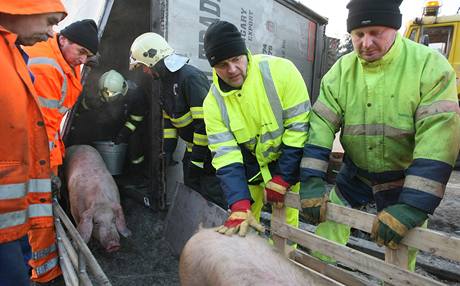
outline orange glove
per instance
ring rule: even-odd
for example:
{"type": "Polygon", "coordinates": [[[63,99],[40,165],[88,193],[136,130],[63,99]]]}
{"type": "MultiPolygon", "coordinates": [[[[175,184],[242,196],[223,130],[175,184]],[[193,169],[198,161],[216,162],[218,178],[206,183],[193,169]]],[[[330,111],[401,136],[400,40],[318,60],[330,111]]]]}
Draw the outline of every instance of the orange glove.
{"type": "Polygon", "coordinates": [[[239,236],[244,237],[248,231],[250,226],[260,232],[264,232],[265,228],[254,218],[250,210],[250,201],[245,199],[238,201],[231,205],[231,213],[229,217],[225,223],[221,226],[216,229],[217,232],[230,236],[238,232],[239,236]]]}

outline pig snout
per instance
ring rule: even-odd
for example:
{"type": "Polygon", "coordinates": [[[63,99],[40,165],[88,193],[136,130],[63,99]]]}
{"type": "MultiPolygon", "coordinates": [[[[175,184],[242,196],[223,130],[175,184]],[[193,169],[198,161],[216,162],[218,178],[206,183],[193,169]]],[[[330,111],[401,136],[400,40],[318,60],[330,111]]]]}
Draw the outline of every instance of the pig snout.
{"type": "Polygon", "coordinates": [[[118,234],[115,228],[114,227],[107,231],[108,230],[102,232],[97,238],[100,243],[104,249],[108,252],[111,252],[119,250],[120,246],[120,239],[118,234]]]}
{"type": "Polygon", "coordinates": [[[110,253],[113,252],[118,251],[120,248],[120,244],[115,242],[111,242],[110,244],[105,247],[106,252],[110,253]]]}

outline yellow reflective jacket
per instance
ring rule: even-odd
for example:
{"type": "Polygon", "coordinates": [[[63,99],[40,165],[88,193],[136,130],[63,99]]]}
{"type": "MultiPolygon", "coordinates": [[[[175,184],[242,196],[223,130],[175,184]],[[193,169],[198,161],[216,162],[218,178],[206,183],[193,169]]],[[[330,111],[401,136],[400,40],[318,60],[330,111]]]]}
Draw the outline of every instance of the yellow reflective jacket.
{"type": "MultiPolygon", "coordinates": [[[[341,180],[349,181],[357,175],[363,183],[362,188],[371,188],[379,208],[379,196],[383,199],[391,191],[398,201],[408,204],[430,213],[434,211],[444,194],[444,189],[459,151],[460,133],[459,109],[457,100],[455,72],[444,57],[434,50],[406,39],[398,34],[392,47],[382,59],[370,63],[363,60],[353,52],[341,58],[323,78],[319,98],[313,108],[310,137],[304,151],[301,167],[302,182],[313,176],[324,177],[326,171],[328,158],[336,132],[341,131],[340,140],[345,151],[345,162],[347,169],[342,172],[341,180]],[[390,182],[400,182],[391,186],[390,182]]],[[[344,182],[339,188],[345,192],[358,193],[357,189],[346,190],[352,186],[344,182]]]]}
{"type": "Polygon", "coordinates": [[[217,73],[213,73],[213,83],[203,106],[206,129],[210,149],[213,154],[213,163],[228,201],[229,205],[241,199],[249,199],[248,181],[253,180],[261,175],[266,183],[272,176],[268,165],[275,162],[271,171],[282,176],[284,180],[292,184],[298,181],[298,174],[302,150],[307,138],[310,104],[307,90],[303,79],[293,63],[286,59],[261,55],[252,55],[248,53],[247,76],[242,87],[226,92],[221,90],[217,73]]]}

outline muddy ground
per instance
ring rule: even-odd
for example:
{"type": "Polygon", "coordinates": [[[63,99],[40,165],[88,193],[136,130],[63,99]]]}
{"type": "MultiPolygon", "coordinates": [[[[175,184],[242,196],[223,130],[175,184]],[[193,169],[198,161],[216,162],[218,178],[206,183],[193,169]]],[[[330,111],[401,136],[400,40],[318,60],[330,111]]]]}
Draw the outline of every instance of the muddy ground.
{"type": "MultiPolygon", "coordinates": [[[[133,231],[133,236],[121,241],[122,246],[119,252],[108,254],[93,241],[89,245],[97,259],[113,285],[179,285],[178,270],[178,258],[172,255],[167,244],[162,238],[164,225],[165,213],[159,212],[153,212],[128,198],[123,198],[123,205],[128,226],[133,231]]],[[[429,228],[447,232],[453,234],[460,229],[460,171],[455,171],[451,176],[444,199],[429,222],[429,228]]],[[[418,273],[437,279],[422,269],[417,268],[418,273]]],[[[442,281],[449,285],[460,285],[458,282],[442,281]]],[[[434,260],[433,264],[439,263],[434,260]]]]}
{"type": "Polygon", "coordinates": [[[154,212],[129,198],[124,198],[122,202],[128,227],[134,233],[130,238],[121,238],[121,247],[119,251],[115,253],[106,253],[95,241],[91,241],[89,246],[104,271],[111,282],[115,286],[168,285],[180,285],[178,274],[178,258],[174,257],[171,253],[166,242],[162,238],[166,213],[158,212],[154,212]]]}

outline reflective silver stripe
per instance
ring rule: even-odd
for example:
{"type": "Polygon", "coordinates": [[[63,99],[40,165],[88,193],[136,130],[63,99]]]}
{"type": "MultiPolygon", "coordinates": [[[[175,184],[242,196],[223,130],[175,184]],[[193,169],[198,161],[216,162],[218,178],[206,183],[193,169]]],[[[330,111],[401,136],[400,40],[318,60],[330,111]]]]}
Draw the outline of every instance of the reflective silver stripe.
{"type": "Polygon", "coordinates": [[[144,161],[144,156],[142,156],[136,159],[131,161],[132,164],[138,164],[144,161]]]}
{"type": "Polygon", "coordinates": [[[43,57],[36,57],[34,58],[29,58],[28,65],[40,64],[44,64],[53,66],[60,73],[63,78],[63,83],[61,89],[61,100],[50,99],[39,96],[39,99],[41,106],[49,108],[59,109],[58,110],[62,115],[68,111],[68,108],[62,105],[64,103],[67,93],[67,78],[59,64],[55,60],[51,58],[43,57]]]}
{"type": "Polygon", "coordinates": [[[29,205],[28,210],[23,210],[5,213],[0,215],[0,229],[16,226],[20,225],[25,223],[28,217],[36,217],[49,216],[53,216],[51,204],[32,204],[34,205],[29,205]]]}
{"type": "Polygon", "coordinates": [[[130,115],[130,118],[135,121],[140,122],[143,120],[144,116],[130,115]]]}
{"type": "Polygon", "coordinates": [[[372,189],[374,193],[391,190],[403,187],[405,179],[400,179],[400,180],[388,182],[386,183],[375,185],[372,186],[372,189]]]}
{"type": "Polygon", "coordinates": [[[263,134],[261,136],[260,142],[263,143],[271,139],[276,139],[284,133],[283,118],[283,111],[281,103],[277,93],[273,79],[270,70],[268,61],[262,61],[258,64],[261,71],[263,82],[266,94],[270,103],[270,106],[275,117],[277,122],[278,128],[277,130],[263,134]]]}
{"type": "Polygon", "coordinates": [[[29,192],[31,193],[36,192],[46,193],[47,192],[51,192],[51,179],[32,179],[27,182],[28,183],[6,184],[0,185],[0,200],[15,199],[23,197],[29,192]]]}
{"type": "Polygon", "coordinates": [[[406,130],[397,128],[383,124],[359,124],[357,125],[345,125],[343,131],[343,135],[366,135],[368,136],[381,135],[389,137],[403,137],[415,135],[413,130],[406,130]]]}
{"type": "Polygon", "coordinates": [[[405,188],[409,188],[421,191],[422,192],[428,193],[437,197],[442,198],[443,198],[445,189],[445,185],[436,181],[428,179],[423,177],[412,175],[408,175],[405,179],[404,186],[405,188]]]}
{"type": "Polygon", "coordinates": [[[217,149],[215,153],[214,158],[219,158],[217,157],[223,156],[230,152],[235,151],[240,151],[240,148],[237,146],[222,146],[217,149]]]}
{"type": "Polygon", "coordinates": [[[277,153],[279,151],[280,147],[280,145],[276,146],[272,146],[270,147],[265,151],[263,152],[263,156],[266,157],[267,157],[272,153],[277,153]]]}
{"type": "Polygon", "coordinates": [[[420,106],[417,108],[416,115],[416,121],[418,121],[432,115],[440,113],[453,112],[457,112],[455,113],[460,114],[460,110],[459,107],[458,102],[454,102],[445,100],[441,100],[425,106],[420,106]]]}
{"type": "Polygon", "coordinates": [[[183,117],[177,118],[170,118],[171,121],[174,126],[179,128],[184,127],[193,122],[193,119],[190,112],[187,113],[182,116],[183,117]]]}
{"type": "Polygon", "coordinates": [[[309,157],[303,157],[301,161],[300,167],[319,171],[324,172],[324,173],[327,172],[329,162],[318,159],[309,157]]]}
{"type": "Polygon", "coordinates": [[[323,103],[321,101],[317,100],[313,106],[313,111],[315,111],[318,115],[322,117],[331,123],[331,124],[337,128],[339,127],[342,121],[342,117],[336,114],[336,113],[323,103]]]}
{"type": "Polygon", "coordinates": [[[307,112],[311,109],[311,105],[310,101],[305,101],[293,107],[287,109],[283,111],[283,118],[285,119],[289,119],[295,117],[299,115],[307,112]]]}
{"type": "Polygon", "coordinates": [[[51,259],[44,264],[39,266],[39,267],[34,268],[37,273],[38,276],[42,276],[43,275],[49,271],[57,266],[58,262],[58,258],[56,257],[55,257],[51,259]]]}
{"type": "Polygon", "coordinates": [[[37,260],[45,257],[52,253],[57,251],[57,247],[56,244],[53,243],[52,245],[44,249],[40,250],[36,252],[32,252],[32,259],[37,260]]]}
{"type": "Polygon", "coordinates": [[[208,138],[209,144],[217,144],[230,141],[235,139],[232,133],[228,131],[224,132],[211,135],[208,135],[208,138]]]}
{"type": "Polygon", "coordinates": [[[284,131],[284,127],[283,129],[280,128],[272,132],[267,132],[261,135],[260,138],[260,142],[263,143],[271,139],[275,139],[282,135],[283,135],[284,131]]]}
{"type": "Polygon", "coordinates": [[[305,122],[295,122],[289,125],[285,128],[291,131],[306,132],[309,130],[309,125],[305,122]]]}
{"type": "Polygon", "coordinates": [[[38,217],[49,216],[53,216],[52,207],[52,205],[50,204],[30,204],[28,208],[28,216],[31,217],[38,217]]]}
{"type": "Polygon", "coordinates": [[[27,211],[23,210],[21,211],[17,211],[0,214],[0,229],[9,228],[7,227],[17,226],[25,223],[27,218],[27,211]]]}
{"type": "Polygon", "coordinates": [[[230,127],[230,123],[227,110],[223,99],[222,96],[215,85],[213,84],[212,83],[211,89],[212,93],[214,96],[221,112],[222,119],[227,128],[227,129],[231,130],[230,127]]]}

